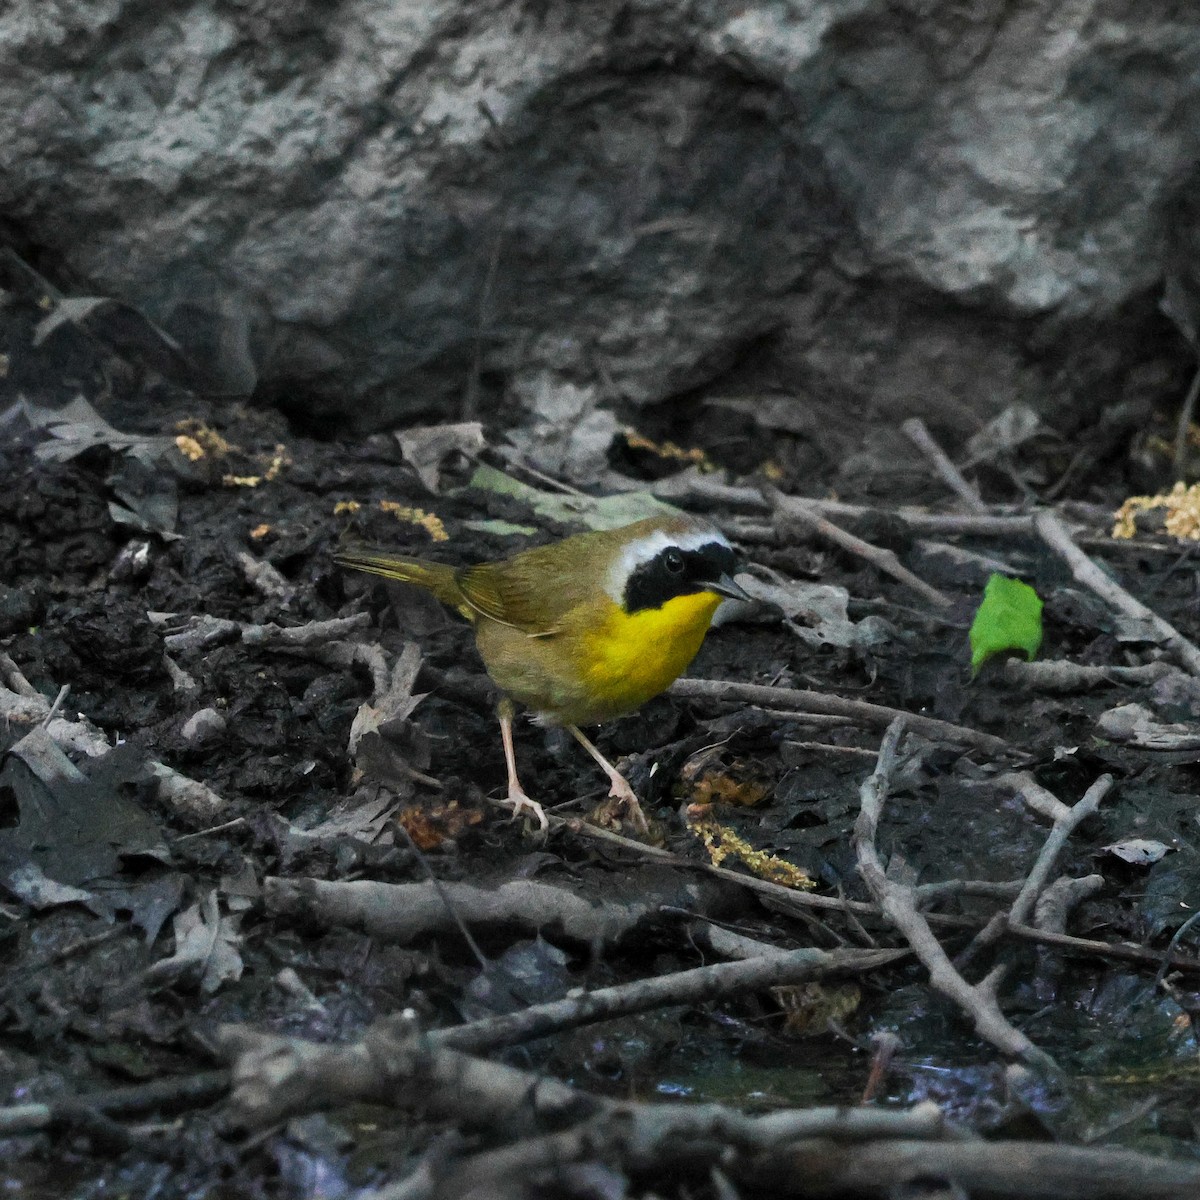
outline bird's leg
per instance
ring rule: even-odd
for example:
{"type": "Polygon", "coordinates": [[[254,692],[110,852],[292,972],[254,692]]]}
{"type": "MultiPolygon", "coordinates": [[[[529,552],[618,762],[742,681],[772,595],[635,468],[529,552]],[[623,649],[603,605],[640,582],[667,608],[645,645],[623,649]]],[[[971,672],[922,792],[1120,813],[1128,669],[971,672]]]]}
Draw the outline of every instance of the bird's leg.
{"type": "Polygon", "coordinates": [[[569,725],[568,730],[605,772],[611,782],[610,796],[618,800],[624,807],[625,812],[636,830],[643,835],[648,835],[650,831],[647,820],[637,797],[629,783],[577,726],[569,725]]]}
{"type": "Polygon", "coordinates": [[[529,798],[522,788],[517,774],[512,727],[515,710],[511,700],[505,698],[500,701],[497,711],[500,725],[508,778],[508,795],[505,804],[512,809],[514,818],[527,813],[537,821],[540,833],[544,833],[549,827],[549,822],[541,805],[529,798]]]}

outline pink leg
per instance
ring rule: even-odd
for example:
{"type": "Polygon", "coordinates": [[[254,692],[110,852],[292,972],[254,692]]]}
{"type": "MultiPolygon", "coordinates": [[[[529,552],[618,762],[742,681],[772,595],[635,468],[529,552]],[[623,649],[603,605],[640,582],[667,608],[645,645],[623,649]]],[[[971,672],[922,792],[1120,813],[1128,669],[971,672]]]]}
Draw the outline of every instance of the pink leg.
{"type": "Polygon", "coordinates": [[[526,813],[538,822],[539,833],[543,833],[549,828],[549,822],[541,805],[529,798],[522,788],[517,774],[512,729],[514,710],[511,701],[503,700],[498,709],[499,718],[508,777],[508,795],[504,803],[513,810],[514,819],[526,813]]]}
{"type": "Polygon", "coordinates": [[[649,834],[649,825],[636,795],[630,785],[614,766],[608,762],[597,748],[577,726],[567,726],[569,731],[605,772],[611,783],[610,795],[622,803],[635,829],[643,835],[649,834]]]}

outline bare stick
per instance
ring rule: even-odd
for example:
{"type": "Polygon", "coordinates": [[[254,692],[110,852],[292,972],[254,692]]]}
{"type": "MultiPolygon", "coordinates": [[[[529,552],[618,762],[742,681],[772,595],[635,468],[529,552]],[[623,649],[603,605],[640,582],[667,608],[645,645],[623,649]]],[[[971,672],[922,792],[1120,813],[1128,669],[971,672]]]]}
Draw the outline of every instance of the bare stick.
{"type": "Polygon", "coordinates": [[[1101,802],[1113,786],[1113,776],[1106,774],[1098,778],[1075,805],[1068,807],[1060,804],[1055,811],[1053,827],[1009,912],[996,913],[958,958],[957,964],[960,968],[981,950],[999,940],[1008,924],[1026,926],[1039,896],[1045,888],[1056,860],[1074,829],[1084,820],[1096,812],[1101,802]]]}
{"type": "Polygon", "coordinates": [[[32,1132],[58,1124],[77,1125],[82,1114],[127,1114],[165,1107],[198,1107],[206,1105],[226,1094],[229,1087],[230,1073],[222,1069],[185,1076],[156,1080],[150,1083],[82,1094],[45,1103],[36,1103],[0,1108],[0,1136],[9,1137],[32,1132]]]}
{"type": "Polygon", "coordinates": [[[508,1014],[437,1031],[431,1035],[435,1043],[474,1053],[521,1043],[554,1033],[616,1017],[681,1004],[698,1004],[837,975],[858,973],[889,965],[907,955],[908,951],[828,951],[803,947],[733,962],[695,968],[575,995],[508,1014]]]}
{"type": "Polygon", "coordinates": [[[806,505],[772,488],[763,490],[775,507],[776,516],[784,521],[801,523],[821,536],[869,562],[882,572],[890,576],[931,603],[943,608],[949,607],[953,602],[950,597],[930,585],[903,566],[893,551],[873,545],[841,528],[806,505]]]}
{"type": "Polygon", "coordinates": [[[904,717],[908,730],[930,739],[969,746],[994,755],[1012,756],[1021,752],[1001,738],[947,722],[863,701],[850,700],[815,691],[727,681],[684,678],[676,681],[670,690],[672,694],[688,698],[722,700],[760,705],[767,709],[807,709],[818,714],[847,717],[871,728],[885,728],[898,717],[904,717]]]}
{"type": "Polygon", "coordinates": [[[1006,773],[996,777],[993,781],[994,786],[1012,788],[1032,810],[1053,823],[1067,818],[1071,807],[1064,804],[1047,789],[1041,786],[1028,771],[1006,773]]]}
{"type": "Polygon", "coordinates": [[[1124,1150],[1054,1145],[1032,1141],[919,1142],[892,1140],[845,1146],[827,1140],[789,1147],[787,1156],[762,1154],[757,1172],[740,1174],[738,1178],[758,1194],[819,1198],[904,1195],[916,1180],[953,1181],[951,1187],[934,1195],[987,1197],[991,1200],[1173,1200],[1190,1200],[1200,1193],[1200,1169],[1192,1163],[1154,1157],[1124,1150]]]}
{"type": "Polygon", "coordinates": [[[1200,650],[1169,623],[1144,605],[1117,583],[1077,546],[1065,524],[1054,512],[1047,510],[1038,513],[1035,518],[1038,533],[1047,544],[1068,563],[1075,579],[1089,588],[1120,612],[1145,623],[1154,633],[1169,653],[1191,674],[1200,676],[1200,650]]]}
{"type": "Polygon", "coordinates": [[[973,513],[987,513],[987,508],[976,490],[966,479],[933,438],[923,420],[914,417],[904,421],[901,426],[902,430],[932,464],[940,477],[973,513]]]}
{"type": "Polygon", "coordinates": [[[235,557],[238,565],[248,583],[257,590],[267,599],[283,607],[287,607],[295,596],[295,586],[288,581],[269,560],[257,559],[246,551],[238,551],[235,557]]]}
{"type": "Polygon", "coordinates": [[[1078,664],[1068,660],[1045,660],[1030,662],[1021,659],[1009,658],[1004,667],[1006,681],[1013,684],[1051,693],[1071,693],[1109,684],[1148,684],[1178,673],[1178,669],[1163,661],[1158,661],[1136,666],[1078,664]]]}
{"type": "Polygon", "coordinates": [[[860,793],[861,809],[852,838],[860,873],[883,913],[913,949],[929,973],[932,985],[973,1019],[977,1033],[1005,1053],[1038,1067],[1053,1068],[1053,1060],[1008,1022],[1000,1010],[989,980],[973,987],[957,972],[916,906],[912,889],[888,877],[875,845],[879,820],[895,766],[899,742],[904,730],[903,718],[892,723],[881,745],[876,770],[863,784],[860,793]]]}
{"type": "Polygon", "coordinates": [[[1009,913],[1009,919],[1016,924],[1025,924],[1048,880],[1057,858],[1074,829],[1086,818],[1096,813],[1101,802],[1111,789],[1114,782],[1112,775],[1103,774],[1089,787],[1082,798],[1063,816],[1055,820],[1054,826],[1009,913]]]}
{"type": "MultiPolygon", "coordinates": [[[[246,623],[204,615],[186,618],[184,630],[164,636],[164,646],[172,653],[203,649],[215,644],[240,639],[245,645],[284,648],[318,646],[369,626],[371,619],[369,613],[360,613],[347,617],[308,622],[298,626],[281,626],[275,623],[259,624],[246,623]]],[[[162,625],[172,619],[159,613],[153,623],[162,625]]]]}
{"type": "Polygon", "coordinates": [[[459,919],[475,929],[516,930],[531,936],[542,931],[557,938],[584,944],[609,944],[626,935],[665,905],[698,911],[719,910],[721,895],[716,885],[702,880],[683,881],[664,877],[647,878],[637,894],[619,900],[585,896],[567,888],[530,880],[511,880],[492,889],[462,882],[392,884],[369,880],[328,880],[265,877],[262,894],[269,913],[300,916],[323,925],[342,925],[362,929],[374,937],[403,944],[431,934],[457,931],[459,919]]]}
{"type": "MultiPolygon", "coordinates": [[[[579,1162],[605,1162],[624,1172],[662,1180],[707,1179],[713,1167],[750,1191],[795,1197],[890,1194],[915,1179],[954,1179],[998,1200],[1174,1200],[1197,1194],[1200,1166],[1130,1152],[1011,1141],[986,1142],[961,1134],[928,1102],[903,1112],[870,1107],[789,1109],[754,1116],[720,1104],[683,1105],[610,1100],[501,1063],[483,1061],[434,1043],[414,1030],[411,1020],[379,1023],[357,1044],[330,1047],[224,1025],[217,1033],[218,1046],[234,1059],[231,1110],[240,1125],[262,1129],[314,1108],[365,1101],[412,1108],[474,1128],[517,1139],[477,1154],[445,1159],[432,1174],[435,1193],[450,1196],[507,1194],[509,1181],[579,1162]]],[[[375,1194],[376,1198],[434,1194],[400,1185],[375,1194]]]]}

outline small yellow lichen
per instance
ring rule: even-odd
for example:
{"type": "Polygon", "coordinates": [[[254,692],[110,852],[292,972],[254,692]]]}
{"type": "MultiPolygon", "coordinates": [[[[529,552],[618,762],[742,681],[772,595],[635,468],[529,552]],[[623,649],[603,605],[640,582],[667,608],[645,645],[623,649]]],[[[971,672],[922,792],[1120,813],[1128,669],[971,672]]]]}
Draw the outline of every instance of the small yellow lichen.
{"type": "Polygon", "coordinates": [[[1169,493],[1162,493],[1152,496],[1134,496],[1127,498],[1115,515],[1115,522],[1111,537],[1118,539],[1128,539],[1136,536],[1136,514],[1157,509],[1164,509],[1164,529],[1167,534],[1183,540],[1200,541],[1200,483],[1189,485],[1178,481],[1169,493]]]}
{"type": "Polygon", "coordinates": [[[357,512],[362,508],[361,503],[355,500],[343,500],[337,502],[334,507],[334,515],[352,514],[357,512]]]}
{"type": "Polygon", "coordinates": [[[194,438],[188,435],[180,434],[175,438],[175,443],[180,452],[190,461],[195,462],[205,457],[205,451],[201,444],[194,438]]]}
{"type": "Polygon", "coordinates": [[[222,485],[230,487],[238,487],[257,488],[262,482],[262,477],[257,475],[251,476],[242,476],[227,474],[222,477],[222,485]]]}
{"type": "Polygon", "coordinates": [[[215,430],[196,418],[186,418],[176,423],[175,427],[179,435],[175,441],[181,451],[194,461],[207,454],[217,457],[222,457],[237,449],[215,430]],[[185,440],[193,450],[183,449],[185,440]],[[196,449],[200,450],[198,454],[192,452],[196,449]]]}
{"type": "Polygon", "coordinates": [[[260,540],[269,534],[272,530],[272,526],[267,523],[261,523],[252,529],[249,535],[252,540],[260,540]]]}
{"type": "MultiPolygon", "coordinates": [[[[264,478],[269,482],[278,477],[284,466],[293,466],[293,461],[287,453],[283,445],[277,444],[273,455],[268,462],[264,478]]],[[[263,461],[265,456],[259,458],[259,461],[263,461]]]]}
{"type": "Polygon", "coordinates": [[[703,449],[695,448],[686,449],[671,441],[658,443],[640,433],[631,427],[626,427],[623,432],[627,445],[632,449],[646,450],[661,458],[696,465],[707,472],[715,467],[703,449]]]}
{"type": "Polygon", "coordinates": [[[449,537],[440,518],[419,508],[403,505],[398,502],[387,500],[381,500],[378,505],[381,511],[393,514],[397,519],[424,528],[433,541],[448,541],[449,537]]]}
{"type": "Polygon", "coordinates": [[[731,829],[720,824],[709,816],[707,806],[699,805],[688,810],[688,828],[704,845],[714,866],[721,866],[728,858],[741,862],[756,876],[788,888],[807,889],[815,887],[815,881],[798,867],[765,851],[756,850],[731,829]]]}

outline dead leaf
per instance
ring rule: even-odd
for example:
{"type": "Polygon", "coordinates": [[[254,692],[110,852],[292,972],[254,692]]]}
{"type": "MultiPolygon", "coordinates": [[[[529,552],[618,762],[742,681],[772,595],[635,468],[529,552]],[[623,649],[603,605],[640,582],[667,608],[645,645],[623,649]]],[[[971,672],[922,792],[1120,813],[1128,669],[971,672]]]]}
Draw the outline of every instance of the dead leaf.
{"type": "Polygon", "coordinates": [[[527,505],[535,515],[549,521],[589,529],[614,529],[650,516],[678,515],[682,512],[645,491],[620,493],[599,497],[580,494],[557,493],[535,488],[491,467],[483,466],[475,471],[470,482],[471,487],[511,497],[527,505]]]}
{"type": "MultiPolygon", "coordinates": [[[[740,573],[737,580],[753,598],[763,604],[773,605],[782,611],[792,632],[803,641],[812,646],[869,647],[890,640],[887,623],[869,617],[856,623],[848,617],[849,594],[846,589],[831,585],[794,580],[765,581],[747,573],[740,573]]],[[[738,601],[731,601],[723,605],[719,623],[756,611],[754,607],[738,601]]]]}
{"type": "Polygon", "coordinates": [[[963,470],[980,462],[992,462],[998,457],[1017,448],[1045,430],[1037,413],[1029,405],[1018,403],[1007,407],[966,442],[966,460],[959,464],[963,470]]]}
{"type": "Polygon", "coordinates": [[[377,794],[368,799],[356,803],[354,797],[341,804],[321,823],[308,829],[300,829],[293,825],[289,825],[289,835],[295,846],[327,844],[344,837],[370,844],[390,844],[393,839],[387,828],[398,801],[398,797],[383,789],[378,789],[377,794]]]}
{"type": "Polygon", "coordinates": [[[86,761],[87,774],[74,765],[44,729],[37,727],[10,748],[0,772],[0,785],[7,786],[16,797],[20,817],[15,828],[0,830],[0,865],[10,873],[32,862],[52,881],[76,886],[116,874],[123,856],[138,855],[170,860],[157,825],[143,809],[122,793],[121,785],[141,777],[145,769],[130,750],[118,748],[103,757],[86,761]]]}
{"type": "Polygon", "coordinates": [[[201,991],[212,995],[223,983],[235,981],[241,977],[244,965],[238,948],[243,938],[238,929],[240,916],[220,914],[217,894],[214,888],[206,893],[200,900],[174,918],[175,948],[173,954],[152,965],[144,974],[148,983],[169,983],[186,978],[198,981],[201,991]]]}
{"type": "Polygon", "coordinates": [[[482,822],[484,814],[477,809],[462,808],[456,800],[445,804],[408,805],[395,814],[395,821],[403,827],[419,850],[428,851],[437,847],[447,840],[455,840],[467,829],[482,822]]]}
{"type": "Polygon", "coordinates": [[[47,877],[35,862],[29,861],[6,873],[0,868],[0,885],[30,907],[40,910],[72,903],[80,903],[96,911],[100,908],[93,893],[80,888],[59,883],[47,877]]]}
{"type": "Polygon", "coordinates": [[[802,1037],[819,1036],[827,1032],[831,1023],[840,1023],[855,1012],[861,1002],[861,989],[853,983],[830,984],[814,981],[809,983],[771,988],[771,993],[785,1013],[785,1031],[793,1036],[802,1037]]]}
{"type": "Polygon", "coordinates": [[[1106,711],[1097,718],[1097,725],[1104,734],[1113,740],[1143,749],[1162,751],[1200,751],[1200,733],[1194,725],[1178,723],[1169,724],[1157,721],[1150,710],[1139,704],[1126,704],[1106,711]]]}
{"type": "Polygon", "coordinates": [[[420,426],[395,432],[405,461],[414,469],[422,483],[430,493],[438,493],[442,469],[448,458],[457,455],[472,459],[486,447],[481,423],[475,421],[427,426],[420,426]]]}
{"type": "Polygon", "coordinates": [[[348,750],[359,771],[366,777],[401,795],[410,793],[413,777],[429,766],[430,754],[428,740],[423,730],[408,720],[426,694],[412,694],[421,663],[421,654],[417,643],[405,644],[393,668],[387,692],[360,706],[351,725],[348,750]]]}
{"type": "Polygon", "coordinates": [[[148,465],[161,455],[175,448],[175,439],[138,434],[124,434],[109,425],[81,394],[58,410],[33,404],[23,398],[6,411],[2,419],[3,424],[23,422],[29,429],[46,431],[52,440],[43,442],[35,447],[34,454],[42,461],[65,462],[95,447],[103,446],[120,453],[127,453],[140,459],[148,465]]]}
{"type": "Polygon", "coordinates": [[[1128,838],[1102,847],[1103,852],[1111,854],[1132,865],[1139,866],[1151,866],[1159,861],[1174,848],[1160,841],[1140,838],[1128,838]]]}

